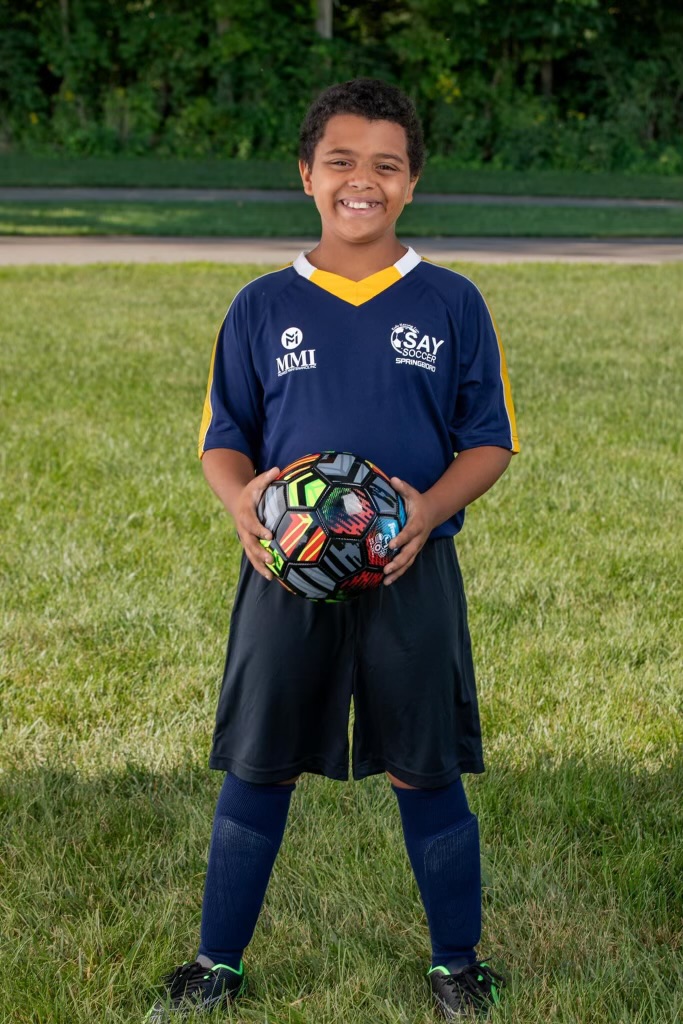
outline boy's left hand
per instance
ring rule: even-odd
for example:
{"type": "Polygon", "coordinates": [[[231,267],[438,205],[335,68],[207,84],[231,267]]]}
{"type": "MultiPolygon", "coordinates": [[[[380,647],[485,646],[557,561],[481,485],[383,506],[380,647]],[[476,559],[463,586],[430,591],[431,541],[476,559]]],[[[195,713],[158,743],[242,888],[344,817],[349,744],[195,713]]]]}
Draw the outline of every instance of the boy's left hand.
{"type": "Polygon", "coordinates": [[[393,550],[400,549],[394,558],[384,569],[385,578],[384,585],[389,585],[401,576],[412,564],[434,528],[437,524],[433,520],[433,516],[429,500],[426,496],[397,477],[392,477],[390,483],[405,501],[408,521],[402,531],[390,542],[389,547],[393,550]]]}

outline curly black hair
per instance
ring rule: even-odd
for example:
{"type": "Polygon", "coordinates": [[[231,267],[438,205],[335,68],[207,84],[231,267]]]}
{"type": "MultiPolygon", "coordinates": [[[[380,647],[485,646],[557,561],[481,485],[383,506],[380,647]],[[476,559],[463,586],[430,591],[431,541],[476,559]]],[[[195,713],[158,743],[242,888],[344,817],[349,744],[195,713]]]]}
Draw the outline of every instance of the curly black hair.
{"type": "Polygon", "coordinates": [[[422,171],[425,160],[425,152],[422,126],[413,103],[398,87],[377,79],[358,78],[329,87],[322,92],[311,105],[301,125],[299,140],[299,158],[311,168],[315,149],[323,135],[328,121],[337,114],[353,114],[371,121],[384,120],[393,122],[403,127],[406,133],[411,178],[417,177],[422,171]]]}

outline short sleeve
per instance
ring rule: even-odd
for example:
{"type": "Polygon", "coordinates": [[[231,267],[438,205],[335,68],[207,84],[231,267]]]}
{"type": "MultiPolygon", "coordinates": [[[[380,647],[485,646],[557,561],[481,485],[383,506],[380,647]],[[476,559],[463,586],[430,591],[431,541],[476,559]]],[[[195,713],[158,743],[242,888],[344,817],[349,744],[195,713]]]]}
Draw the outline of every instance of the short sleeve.
{"type": "Polygon", "coordinates": [[[207,450],[222,448],[237,450],[248,456],[256,463],[260,444],[261,407],[260,386],[250,356],[247,305],[242,292],[238,294],[229,309],[216,340],[212,354],[199,438],[198,453],[200,459],[207,450]]]}
{"type": "Polygon", "coordinates": [[[519,449],[515,417],[505,357],[496,325],[485,301],[473,284],[464,303],[460,330],[458,387],[454,412],[450,425],[450,435],[455,452],[488,445],[503,447],[516,453],[519,449]]]}

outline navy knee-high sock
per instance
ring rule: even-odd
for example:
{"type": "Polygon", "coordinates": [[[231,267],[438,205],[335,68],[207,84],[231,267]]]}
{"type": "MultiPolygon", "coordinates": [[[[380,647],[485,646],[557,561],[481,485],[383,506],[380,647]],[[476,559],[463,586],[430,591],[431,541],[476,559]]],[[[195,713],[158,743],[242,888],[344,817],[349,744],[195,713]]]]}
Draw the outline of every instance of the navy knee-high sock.
{"type": "Polygon", "coordinates": [[[296,785],[259,785],[246,782],[231,774],[227,774],[218,799],[211,840],[203,903],[199,954],[206,966],[220,963],[239,971],[242,954],[252,937],[263,902],[271,873],[284,833],[291,797],[296,785]]]}
{"type": "Polygon", "coordinates": [[[432,966],[443,966],[456,970],[476,960],[475,948],[481,937],[481,884],[479,839],[477,818],[470,812],[462,783],[459,779],[447,787],[431,790],[410,790],[393,786],[398,801],[407,850],[426,912],[432,944],[432,966]]]}

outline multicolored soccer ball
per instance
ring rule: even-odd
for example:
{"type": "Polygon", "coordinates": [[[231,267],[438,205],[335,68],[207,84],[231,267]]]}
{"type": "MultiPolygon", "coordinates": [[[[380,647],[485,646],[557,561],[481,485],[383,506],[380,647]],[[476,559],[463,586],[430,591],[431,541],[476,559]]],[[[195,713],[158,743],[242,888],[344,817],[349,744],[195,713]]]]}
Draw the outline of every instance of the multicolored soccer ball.
{"type": "Polygon", "coordinates": [[[349,453],[323,452],[305,456],[286,467],[264,493],[257,509],[258,518],[272,532],[273,540],[260,542],[275,556],[270,569],[285,588],[294,594],[316,601],[342,601],[357,596],[360,592],[380,586],[384,580],[383,568],[396,554],[388,546],[404,526],[407,518],[405,504],[384,473],[372,463],[349,453]]]}

